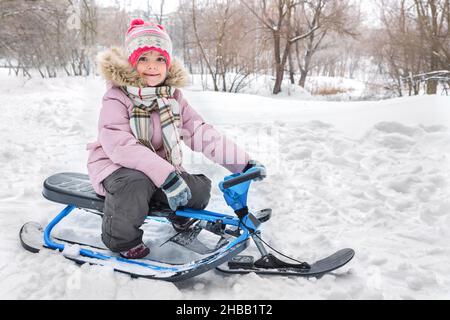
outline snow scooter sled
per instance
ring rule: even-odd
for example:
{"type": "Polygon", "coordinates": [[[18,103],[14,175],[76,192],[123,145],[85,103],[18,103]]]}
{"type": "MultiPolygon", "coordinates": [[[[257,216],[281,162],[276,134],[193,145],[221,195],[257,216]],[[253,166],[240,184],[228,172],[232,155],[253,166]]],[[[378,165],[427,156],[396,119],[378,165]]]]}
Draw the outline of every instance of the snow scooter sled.
{"type": "MultiPolygon", "coordinates": [[[[327,257],[312,264],[298,261],[294,264],[284,262],[271,253],[266,252],[259,227],[271,217],[271,208],[252,213],[247,208],[247,196],[250,184],[253,179],[261,177],[261,169],[255,166],[244,173],[238,173],[227,176],[219,184],[219,188],[223,192],[226,203],[234,210],[235,214],[229,215],[206,210],[180,209],[173,212],[167,207],[152,207],[144,225],[148,222],[169,223],[174,216],[178,216],[191,218],[191,225],[163,242],[160,247],[169,245],[178,249],[174,251],[177,258],[187,252],[189,261],[166,261],[149,256],[136,260],[126,259],[104,247],[100,241],[93,243],[51,235],[53,229],[76,208],[102,216],[104,202],[104,198],[95,193],[87,175],[78,173],[59,173],[51,176],[43,182],[43,195],[46,199],[67,205],[44,229],[37,222],[29,222],[23,225],[20,231],[21,246],[30,251],[36,253],[43,249],[58,250],[67,258],[81,264],[85,263],[108,266],[117,271],[129,274],[133,277],[141,277],[171,281],[185,280],[215,268],[221,272],[239,274],[253,272],[260,274],[318,277],[343,266],[353,258],[355,252],[351,249],[343,249],[327,257]],[[249,246],[250,238],[253,240],[262,257],[256,261],[251,255],[238,255],[249,246]],[[207,234],[206,240],[214,238],[213,244],[200,239],[202,234],[207,234]]],[[[151,255],[157,248],[151,247],[151,255]]]]}

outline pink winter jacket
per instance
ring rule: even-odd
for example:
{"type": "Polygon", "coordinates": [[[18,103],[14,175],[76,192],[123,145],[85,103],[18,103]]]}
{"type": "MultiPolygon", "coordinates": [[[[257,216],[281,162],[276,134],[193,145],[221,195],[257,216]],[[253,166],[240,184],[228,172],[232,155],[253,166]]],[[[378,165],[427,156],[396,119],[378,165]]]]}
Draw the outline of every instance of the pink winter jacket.
{"type": "MultiPolygon", "coordinates": [[[[152,144],[156,148],[156,153],[140,143],[132,133],[129,122],[133,105],[131,101],[118,87],[124,85],[143,86],[142,80],[128,63],[127,59],[120,49],[113,48],[99,55],[100,72],[107,81],[107,91],[104,96],[98,123],[98,140],[87,145],[88,155],[87,167],[90,180],[97,194],[105,196],[106,192],[101,182],[113,172],[122,167],[138,170],[146,174],[156,186],[160,187],[167,177],[175,168],[166,160],[162,140],[161,126],[158,112],[152,112],[153,129],[152,144]]],[[[188,103],[184,98],[180,89],[175,89],[174,97],[180,105],[181,125],[179,129],[180,137],[188,147],[194,151],[201,152],[209,159],[223,166],[233,173],[242,171],[249,159],[248,154],[231,141],[222,135],[210,125],[205,123],[203,119],[188,103]]],[[[175,60],[170,67],[165,85],[180,87],[186,83],[187,75],[182,66],[175,60]]]]}

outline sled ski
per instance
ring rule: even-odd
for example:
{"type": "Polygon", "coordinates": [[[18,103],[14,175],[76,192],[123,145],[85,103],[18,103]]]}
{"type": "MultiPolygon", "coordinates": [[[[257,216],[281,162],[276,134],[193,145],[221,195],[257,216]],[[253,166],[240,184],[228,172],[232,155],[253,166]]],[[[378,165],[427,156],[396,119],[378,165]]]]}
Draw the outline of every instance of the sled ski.
{"type": "Polygon", "coordinates": [[[171,223],[174,215],[191,218],[192,224],[185,230],[169,236],[159,246],[152,243],[150,254],[145,258],[136,260],[126,259],[104,247],[99,238],[93,242],[52,234],[54,228],[76,208],[101,216],[103,215],[104,198],[96,194],[86,174],[69,172],[54,174],[44,181],[42,194],[48,200],[67,205],[45,228],[35,222],[28,222],[22,226],[19,235],[22,246],[30,252],[37,253],[43,250],[55,250],[61,252],[63,256],[80,264],[86,263],[109,266],[117,271],[126,273],[134,277],[141,277],[171,281],[185,280],[215,268],[226,273],[244,273],[253,272],[274,275],[318,276],[336,269],[344,265],[353,258],[354,253],[353,249],[344,249],[311,265],[306,263],[290,264],[282,261],[266,251],[261,238],[260,226],[271,218],[272,209],[266,209],[250,212],[247,206],[247,194],[252,180],[261,177],[261,168],[254,167],[243,173],[238,173],[227,176],[219,184],[219,188],[223,192],[226,203],[234,210],[234,214],[226,214],[203,210],[181,208],[174,213],[170,208],[158,205],[151,207],[145,222],[171,223]],[[261,258],[255,261],[252,256],[238,255],[249,246],[251,238],[261,254],[261,258]],[[157,255],[162,252],[162,248],[169,248],[171,255],[177,257],[180,252],[187,256],[189,261],[169,260],[157,255]]]}
{"type": "Polygon", "coordinates": [[[273,264],[269,263],[265,266],[261,264],[266,258],[270,261],[273,261],[274,256],[270,254],[266,257],[259,258],[260,265],[258,267],[258,261],[254,261],[254,257],[246,255],[238,255],[233,258],[226,264],[217,267],[216,269],[222,272],[233,274],[244,274],[252,272],[257,274],[270,275],[296,276],[309,277],[320,277],[343,266],[353,258],[354,254],[354,250],[350,249],[342,249],[333,254],[310,265],[306,263],[288,266],[281,264],[281,266],[276,263],[273,264]]]}

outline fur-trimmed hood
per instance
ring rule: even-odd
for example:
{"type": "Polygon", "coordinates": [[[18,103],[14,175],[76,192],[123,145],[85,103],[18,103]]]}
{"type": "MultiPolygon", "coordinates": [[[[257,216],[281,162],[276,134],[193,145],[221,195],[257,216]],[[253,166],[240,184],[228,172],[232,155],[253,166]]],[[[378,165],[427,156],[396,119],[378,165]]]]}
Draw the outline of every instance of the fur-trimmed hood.
{"type": "MultiPolygon", "coordinates": [[[[146,83],[128,61],[126,55],[122,49],[117,47],[113,47],[98,54],[97,59],[100,75],[106,80],[111,82],[115,86],[126,86],[145,87],[146,83]]],[[[163,85],[178,87],[184,87],[188,82],[188,73],[182,65],[177,59],[172,58],[171,65],[168,71],[167,77],[163,85]]]]}

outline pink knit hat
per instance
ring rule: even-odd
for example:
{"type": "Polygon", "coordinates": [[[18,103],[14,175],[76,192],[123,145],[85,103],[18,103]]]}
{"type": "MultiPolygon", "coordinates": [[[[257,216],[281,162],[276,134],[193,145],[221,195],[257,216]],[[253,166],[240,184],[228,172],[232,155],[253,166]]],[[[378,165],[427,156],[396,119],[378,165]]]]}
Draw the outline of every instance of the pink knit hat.
{"type": "Polygon", "coordinates": [[[165,57],[167,62],[167,69],[170,65],[172,52],[172,43],[170,37],[165,31],[163,26],[150,22],[145,22],[141,19],[133,19],[125,37],[125,45],[128,56],[128,60],[134,68],[139,58],[142,54],[151,50],[157,51],[165,57]]]}

